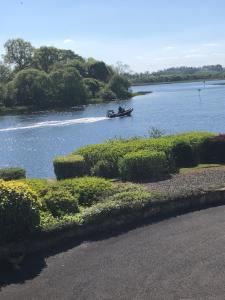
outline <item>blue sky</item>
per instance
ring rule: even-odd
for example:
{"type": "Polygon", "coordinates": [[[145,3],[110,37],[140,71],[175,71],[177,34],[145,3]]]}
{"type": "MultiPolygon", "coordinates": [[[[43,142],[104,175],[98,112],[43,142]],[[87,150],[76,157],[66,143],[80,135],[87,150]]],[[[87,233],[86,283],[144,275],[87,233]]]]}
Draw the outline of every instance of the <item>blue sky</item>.
{"type": "Polygon", "coordinates": [[[105,61],[110,64],[115,64],[116,60],[129,64],[132,71],[153,71],[173,66],[198,66],[206,64],[220,64],[225,65],[225,0],[138,0],[18,0],[0,0],[0,54],[4,53],[3,44],[7,39],[20,37],[31,42],[35,46],[50,45],[62,48],[68,48],[85,57],[94,57],[105,61]]]}

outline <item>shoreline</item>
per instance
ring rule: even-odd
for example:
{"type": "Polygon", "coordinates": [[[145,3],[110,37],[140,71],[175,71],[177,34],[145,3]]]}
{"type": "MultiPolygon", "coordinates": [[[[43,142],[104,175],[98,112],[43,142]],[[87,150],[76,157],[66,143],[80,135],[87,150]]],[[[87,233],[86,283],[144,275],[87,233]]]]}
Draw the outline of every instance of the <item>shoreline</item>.
{"type": "Polygon", "coordinates": [[[216,78],[214,79],[199,79],[193,80],[195,79],[187,80],[176,81],[166,82],[162,81],[160,82],[156,82],[140,83],[132,83],[131,87],[132,86],[140,86],[153,85],[168,84],[181,83],[198,82],[206,81],[210,81],[225,80],[225,78],[216,78]]]}

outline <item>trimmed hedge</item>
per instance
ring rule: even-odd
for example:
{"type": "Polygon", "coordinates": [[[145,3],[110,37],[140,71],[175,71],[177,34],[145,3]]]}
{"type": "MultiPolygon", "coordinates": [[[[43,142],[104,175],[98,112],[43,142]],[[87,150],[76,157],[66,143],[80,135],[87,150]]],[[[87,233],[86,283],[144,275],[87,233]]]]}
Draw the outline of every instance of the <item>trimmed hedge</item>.
{"type": "Polygon", "coordinates": [[[79,211],[78,204],[78,195],[73,195],[72,197],[71,193],[64,188],[58,186],[57,188],[55,187],[51,187],[43,199],[43,202],[47,210],[51,213],[53,217],[58,217],[62,216],[66,214],[74,214],[78,212],[79,211]]]}
{"type": "Polygon", "coordinates": [[[203,163],[225,163],[225,135],[217,135],[219,136],[212,137],[207,139],[202,143],[201,148],[200,156],[203,163]]]}
{"type": "Polygon", "coordinates": [[[186,167],[190,167],[195,166],[198,164],[198,160],[196,154],[193,149],[190,143],[183,141],[178,141],[173,147],[171,151],[172,151],[172,155],[175,161],[176,166],[179,168],[186,167]]]}
{"type": "Polygon", "coordinates": [[[4,168],[0,169],[0,179],[7,180],[5,181],[20,179],[26,178],[26,171],[24,169],[16,167],[12,167],[10,168],[4,168]]]}
{"type": "Polygon", "coordinates": [[[37,195],[25,184],[20,182],[6,182],[0,179],[0,243],[7,241],[16,240],[24,238],[38,228],[40,221],[39,208],[39,204],[37,199],[37,195]]]}
{"type": "Polygon", "coordinates": [[[78,176],[83,176],[88,173],[87,172],[86,166],[84,158],[80,155],[74,155],[76,154],[72,155],[58,157],[53,161],[54,169],[55,174],[58,180],[69,178],[80,177],[78,176]]]}
{"type": "Polygon", "coordinates": [[[168,175],[168,163],[167,158],[164,152],[159,152],[153,151],[151,152],[144,150],[143,151],[133,152],[126,154],[119,162],[120,175],[123,180],[137,181],[156,180],[161,179],[168,175]]]}

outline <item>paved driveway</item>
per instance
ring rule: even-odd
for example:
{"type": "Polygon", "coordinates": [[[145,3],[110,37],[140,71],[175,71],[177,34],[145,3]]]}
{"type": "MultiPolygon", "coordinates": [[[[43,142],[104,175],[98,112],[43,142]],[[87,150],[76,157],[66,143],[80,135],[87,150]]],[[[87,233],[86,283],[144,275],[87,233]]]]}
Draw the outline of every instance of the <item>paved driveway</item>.
{"type": "Polygon", "coordinates": [[[12,275],[8,272],[0,273],[2,286],[0,300],[9,299],[17,300],[34,299],[72,299],[76,300],[127,299],[224,299],[225,291],[225,206],[221,206],[172,218],[164,221],[140,227],[118,235],[98,241],[86,242],[56,254],[52,254],[44,260],[43,256],[32,257],[25,261],[21,271],[12,275]]]}

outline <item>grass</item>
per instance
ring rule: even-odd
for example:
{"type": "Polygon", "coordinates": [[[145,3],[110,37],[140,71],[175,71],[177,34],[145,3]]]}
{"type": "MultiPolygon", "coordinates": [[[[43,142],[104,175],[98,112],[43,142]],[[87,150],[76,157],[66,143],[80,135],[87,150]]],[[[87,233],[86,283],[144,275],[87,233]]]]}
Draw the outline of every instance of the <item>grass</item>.
{"type": "Polygon", "coordinates": [[[134,92],[132,93],[132,97],[140,96],[152,93],[152,91],[140,91],[138,92],[134,92]]]}
{"type": "Polygon", "coordinates": [[[179,172],[181,174],[187,174],[196,173],[206,170],[206,169],[221,168],[225,167],[225,165],[223,164],[200,164],[194,167],[182,168],[181,168],[179,172]]]}

